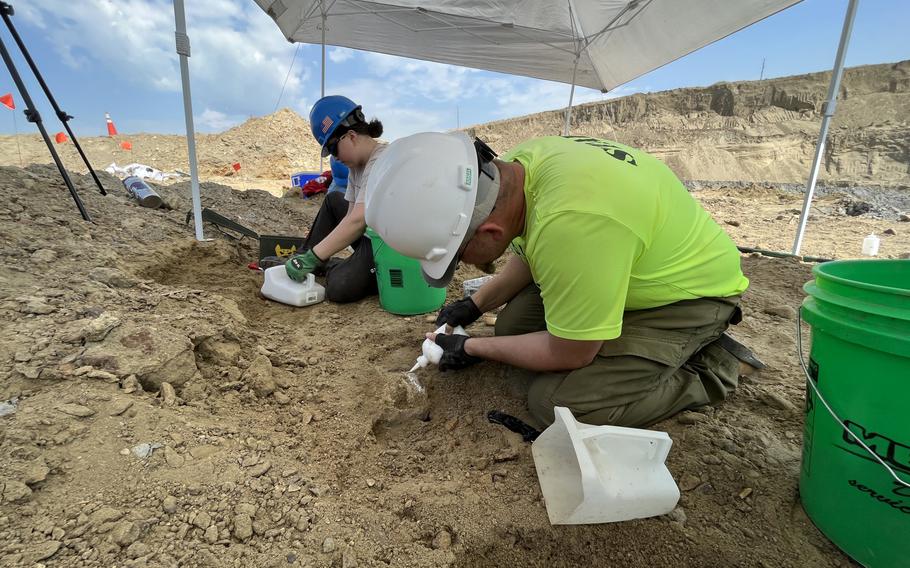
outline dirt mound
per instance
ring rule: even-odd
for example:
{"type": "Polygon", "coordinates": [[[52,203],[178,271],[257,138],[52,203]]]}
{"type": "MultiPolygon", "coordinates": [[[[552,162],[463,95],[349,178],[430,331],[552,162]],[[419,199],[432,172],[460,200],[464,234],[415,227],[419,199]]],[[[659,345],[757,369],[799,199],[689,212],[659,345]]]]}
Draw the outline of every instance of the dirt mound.
{"type": "MultiPolygon", "coordinates": [[[[575,107],[572,134],[606,137],[649,151],[667,162],[682,179],[693,180],[804,183],[813,157],[830,73],[816,73],[761,81],[739,82],[631,96],[575,107]]],[[[826,184],[910,186],[910,60],[898,63],[855,67],[846,71],[819,178],[826,184]]],[[[320,168],[319,150],[309,130],[308,122],[287,108],[270,115],[255,117],[223,133],[197,135],[197,153],[201,178],[245,189],[254,183],[278,194],[289,185],[289,175],[299,171],[316,171],[320,168]],[[240,173],[233,172],[232,163],[241,163],[240,173]]],[[[142,162],[163,170],[189,171],[185,137],[172,135],[136,134],[114,138],[98,137],[79,139],[96,170],[112,163],[142,162]],[[118,146],[121,139],[130,139],[134,150],[128,152],[118,146]]],[[[504,151],[529,137],[562,134],[564,115],[559,110],[490,123],[465,130],[488,141],[498,151],[504,151]]],[[[51,162],[45,146],[37,135],[19,136],[23,164],[51,162]]],[[[20,165],[15,136],[0,136],[0,165],[20,165]]],[[[85,173],[86,169],[71,143],[57,146],[68,169],[85,173]]]]}
{"type": "MultiPolygon", "coordinates": [[[[218,180],[233,177],[234,185],[248,187],[248,181],[254,179],[280,179],[287,185],[291,174],[300,171],[315,171],[319,169],[319,149],[312,137],[308,122],[291,110],[285,108],[263,117],[254,117],[238,126],[219,134],[196,134],[198,168],[202,180],[218,180]],[[239,162],[242,170],[235,172],[231,166],[239,162]]],[[[116,138],[100,137],[88,137],[78,139],[95,170],[102,169],[112,162],[123,164],[134,162],[144,163],[161,170],[189,172],[186,138],[182,136],[140,133],[130,135],[122,134],[116,138]],[[130,152],[119,146],[122,140],[129,140],[133,146],[130,152]]],[[[38,135],[20,135],[18,148],[15,136],[0,137],[0,165],[18,165],[20,149],[23,164],[51,162],[46,146],[38,135]]],[[[55,146],[68,170],[84,173],[88,171],[72,143],[55,146]]]]}
{"type": "MultiPolygon", "coordinates": [[[[197,243],[184,219],[190,203],[188,183],[155,187],[172,209],[148,210],[129,199],[116,178],[101,176],[110,193],[101,197],[87,175],[73,178],[95,223],[82,222],[52,165],[0,169],[0,404],[0,565],[7,566],[253,566],[429,567],[434,566],[845,566],[850,564],[806,519],[796,499],[802,416],[803,379],[792,354],[794,315],[812,267],[794,261],[746,257],[743,266],[753,285],[746,299],[746,319],[733,333],[754,347],[769,365],[759,379],[746,381],[729,402],[659,424],[675,440],[668,465],[684,492],[679,508],[666,517],[603,526],[553,527],[548,523],[528,445],[484,418],[491,408],[523,416],[523,391],[504,365],[483,364],[458,374],[421,371],[422,391],[404,379],[430,324],[423,317],[401,318],[382,311],[375,297],[352,305],[322,304],[298,310],[259,298],[260,276],[245,267],[257,252],[255,242],[205,227],[211,242],[197,243]]],[[[800,197],[771,188],[712,188],[695,193],[738,242],[780,249],[787,246],[800,197]]],[[[202,187],[203,204],[262,233],[301,234],[318,209],[318,200],[278,199],[260,190],[241,192],[209,182],[202,187]]],[[[837,197],[823,198],[805,245],[809,254],[852,254],[867,231],[896,227],[896,235],[883,237],[882,254],[910,251],[910,229],[871,216],[849,217],[835,205],[837,197]]],[[[449,298],[459,297],[461,280],[479,275],[463,266],[449,290],[449,298]]],[[[486,336],[492,329],[477,323],[469,332],[486,336]]]]}

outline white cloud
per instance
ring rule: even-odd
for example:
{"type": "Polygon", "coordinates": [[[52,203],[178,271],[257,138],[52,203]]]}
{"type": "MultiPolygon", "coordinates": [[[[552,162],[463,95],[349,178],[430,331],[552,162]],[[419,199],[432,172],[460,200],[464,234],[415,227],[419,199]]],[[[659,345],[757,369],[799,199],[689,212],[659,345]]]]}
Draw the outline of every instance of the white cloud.
{"type": "Polygon", "coordinates": [[[387,92],[397,93],[401,96],[420,96],[435,102],[449,102],[464,98],[469,98],[481,90],[484,79],[483,72],[478,70],[433,62],[416,60],[376,53],[364,53],[365,69],[369,75],[381,79],[387,92]]]}
{"type": "MultiPolygon", "coordinates": [[[[391,140],[417,132],[446,129],[450,125],[444,124],[440,114],[410,99],[408,95],[401,92],[383,80],[367,78],[356,78],[327,91],[327,94],[343,94],[351,98],[358,104],[362,106],[367,119],[377,118],[383,123],[384,129],[383,139],[391,140]]],[[[304,116],[308,116],[310,101],[301,99],[297,111],[304,116]]]]}
{"type": "MultiPolygon", "coordinates": [[[[190,70],[194,103],[204,108],[217,108],[228,114],[270,113],[287,76],[285,100],[299,97],[308,75],[307,69],[297,61],[294,74],[286,75],[295,49],[283,37],[275,24],[255,3],[242,0],[195,0],[186,4],[188,32],[191,45],[190,70]]],[[[65,65],[82,68],[91,62],[122,82],[166,92],[179,92],[181,87],[178,57],[175,52],[173,4],[171,0],[101,0],[44,0],[39,4],[28,5],[23,14],[30,24],[45,29],[54,29],[56,49],[65,65]]]]}
{"type": "Polygon", "coordinates": [[[201,115],[194,117],[196,125],[202,130],[221,131],[238,124],[246,117],[242,115],[228,116],[227,114],[208,108],[206,108],[201,115]]]}
{"type": "Polygon", "coordinates": [[[338,64],[351,60],[355,54],[354,50],[346,48],[333,48],[328,50],[328,57],[331,62],[338,64]]]}

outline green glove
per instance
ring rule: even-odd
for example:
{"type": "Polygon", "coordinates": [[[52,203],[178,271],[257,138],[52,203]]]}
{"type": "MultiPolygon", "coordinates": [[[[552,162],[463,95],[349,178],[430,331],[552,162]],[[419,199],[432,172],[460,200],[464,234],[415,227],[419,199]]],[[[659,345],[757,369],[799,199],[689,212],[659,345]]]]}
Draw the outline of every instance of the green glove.
{"type": "Polygon", "coordinates": [[[288,260],[285,265],[288,276],[293,280],[299,282],[303,282],[310,273],[318,267],[323,265],[324,263],[311,249],[303,254],[295,256],[288,260]]]}

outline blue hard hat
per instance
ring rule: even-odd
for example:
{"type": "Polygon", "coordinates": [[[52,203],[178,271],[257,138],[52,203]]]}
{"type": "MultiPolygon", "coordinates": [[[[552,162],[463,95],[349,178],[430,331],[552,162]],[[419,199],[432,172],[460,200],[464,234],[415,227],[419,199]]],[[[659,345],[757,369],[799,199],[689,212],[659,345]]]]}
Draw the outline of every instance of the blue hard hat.
{"type": "Polygon", "coordinates": [[[333,178],[333,182],[340,187],[346,187],[349,173],[349,168],[332,156],[330,159],[330,166],[333,178]]]}
{"type": "Polygon", "coordinates": [[[327,155],[326,143],[331,139],[333,134],[339,126],[350,126],[364,120],[360,105],[356,105],[353,101],[344,96],[330,95],[319,99],[312,107],[309,118],[313,136],[322,148],[323,158],[327,155]]]}

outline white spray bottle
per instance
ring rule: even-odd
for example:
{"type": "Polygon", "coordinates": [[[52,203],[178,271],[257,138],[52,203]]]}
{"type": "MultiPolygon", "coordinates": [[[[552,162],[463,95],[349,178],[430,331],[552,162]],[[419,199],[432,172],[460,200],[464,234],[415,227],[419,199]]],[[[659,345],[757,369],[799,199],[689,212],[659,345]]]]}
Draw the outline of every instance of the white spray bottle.
{"type": "MultiPolygon", "coordinates": [[[[429,363],[438,364],[444,352],[443,348],[429,339],[425,339],[422,345],[422,355],[418,357],[414,366],[407,372],[411,373],[419,368],[425,368],[429,363]]],[[[458,326],[453,329],[453,334],[466,336],[468,335],[462,326],[458,326]]],[[[446,332],[446,325],[444,324],[435,331],[437,334],[446,332]]]]}

